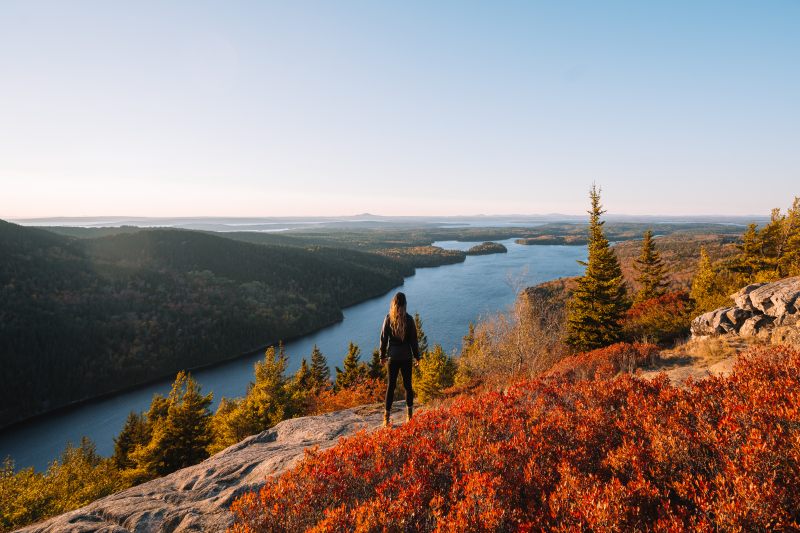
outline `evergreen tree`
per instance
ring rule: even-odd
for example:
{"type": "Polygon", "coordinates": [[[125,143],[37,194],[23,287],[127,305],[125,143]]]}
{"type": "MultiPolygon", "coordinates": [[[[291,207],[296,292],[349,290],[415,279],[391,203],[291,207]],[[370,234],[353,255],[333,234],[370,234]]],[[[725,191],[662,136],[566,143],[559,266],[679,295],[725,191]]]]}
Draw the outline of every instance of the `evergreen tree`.
{"type": "Polygon", "coordinates": [[[243,399],[229,399],[223,397],[211,421],[212,435],[212,442],[208,449],[209,454],[214,454],[238,442],[254,433],[255,422],[242,407],[243,399]]]}
{"type": "Polygon", "coordinates": [[[312,350],[311,359],[311,367],[312,383],[315,390],[322,390],[330,387],[330,370],[325,357],[316,344],[315,344],[312,350]]]}
{"type": "Polygon", "coordinates": [[[269,348],[265,353],[265,359],[256,363],[255,368],[255,381],[250,387],[244,399],[242,407],[254,423],[252,434],[257,433],[275,425],[279,422],[295,415],[291,399],[291,394],[289,381],[285,375],[287,360],[285,354],[277,355],[274,348],[269,348]]]}
{"type": "Polygon", "coordinates": [[[761,248],[761,253],[767,267],[772,270],[777,271],[779,267],[778,263],[784,251],[785,243],[785,223],[786,217],[782,215],[780,209],[772,209],[770,221],[760,232],[761,248]]]}
{"type": "Polygon", "coordinates": [[[457,368],[454,359],[446,354],[441,346],[437,344],[432,351],[426,352],[423,356],[419,364],[415,369],[415,383],[414,388],[421,402],[426,402],[441,397],[443,390],[453,386],[457,368]]]}
{"type": "Polygon", "coordinates": [[[415,313],[414,318],[416,328],[417,332],[417,337],[420,355],[428,351],[428,340],[427,336],[424,331],[419,313],[415,313]]]}
{"type": "Polygon", "coordinates": [[[715,270],[706,249],[702,246],[696,273],[693,279],[690,294],[691,299],[695,301],[695,308],[696,312],[702,312],[716,308],[721,299],[719,284],[715,270]]]}
{"type": "Polygon", "coordinates": [[[784,224],[783,240],[784,246],[779,262],[780,272],[782,276],[795,276],[800,275],[800,197],[795,197],[793,203],[792,207],[788,209],[784,224]]]}
{"type": "Polygon", "coordinates": [[[468,326],[468,333],[462,339],[462,352],[469,349],[475,342],[475,327],[474,323],[470,322],[468,326]]]}
{"type": "Polygon", "coordinates": [[[207,449],[211,441],[211,414],[209,410],[213,394],[202,395],[198,384],[186,373],[182,371],[177,375],[168,398],[168,406],[166,416],[157,419],[152,425],[152,437],[146,446],[136,448],[130,455],[135,463],[140,476],[147,478],[162,476],[184,467],[196,464],[208,456],[207,449]]]}
{"type": "Polygon", "coordinates": [[[336,378],[333,390],[338,391],[349,388],[363,381],[369,372],[366,364],[360,362],[360,348],[351,341],[348,347],[348,353],[343,362],[343,369],[336,367],[336,378]]]}
{"type": "Polygon", "coordinates": [[[636,278],[640,288],[634,299],[635,303],[642,302],[663,295],[666,291],[668,284],[665,279],[666,269],[658,251],[655,246],[652,236],[652,231],[648,229],[644,232],[640,257],[635,262],[635,267],[640,275],[636,278]]]}
{"type": "Polygon", "coordinates": [[[621,340],[621,318],[628,306],[626,291],[619,262],[603,232],[604,222],[599,219],[604,212],[600,203],[600,192],[593,184],[590,194],[591,203],[589,231],[588,262],[579,262],[586,267],[584,275],[577,280],[577,286],[569,303],[566,343],[576,350],[587,350],[602,347],[621,340]]]}
{"type": "Polygon", "coordinates": [[[313,382],[311,371],[305,358],[303,358],[300,366],[293,377],[293,386],[298,389],[305,390],[309,390],[312,388],[313,382]]]}
{"type": "Polygon", "coordinates": [[[143,415],[132,411],[128,416],[124,425],[118,436],[114,438],[114,448],[113,461],[117,468],[122,469],[134,468],[135,464],[129,457],[130,453],[138,446],[142,446],[146,445],[150,438],[150,433],[146,419],[143,415]]]}
{"type": "Polygon", "coordinates": [[[740,252],[736,262],[735,270],[741,272],[746,275],[748,279],[752,279],[761,269],[762,265],[761,250],[761,240],[755,223],[750,223],[742,238],[742,242],[738,247],[740,252]]]}
{"type": "Polygon", "coordinates": [[[302,412],[306,395],[298,386],[298,380],[311,382],[310,371],[306,365],[307,376],[303,376],[303,365],[290,381],[285,375],[287,361],[285,353],[277,353],[273,346],[266,350],[264,360],[257,362],[255,366],[255,382],[250,383],[245,397],[240,400],[231,400],[223,399],[213,420],[214,441],[210,449],[213,453],[240,441],[244,437],[264,431],[281,421],[297,415],[302,412]]]}
{"type": "Polygon", "coordinates": [[[381,360],[379,349],[375,348],[372,353],[372,358],[369,364],[368,369],[368,377],[372,379],[386,380],[386,366],[381,360]]]}

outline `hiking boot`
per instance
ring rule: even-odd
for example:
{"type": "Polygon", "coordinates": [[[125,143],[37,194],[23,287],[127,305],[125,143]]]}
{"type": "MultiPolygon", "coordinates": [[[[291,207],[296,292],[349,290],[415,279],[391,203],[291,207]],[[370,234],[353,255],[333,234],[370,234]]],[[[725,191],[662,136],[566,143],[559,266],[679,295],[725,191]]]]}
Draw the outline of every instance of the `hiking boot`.
{"type": "Polygon", "coordinates": [[[390,417],[390,413],[389,411],[385,411],[384,415],[384,419],[383,423],[384,427],[391,427],[390,417]]]}
{"type": "Polygon", "coordinates": [[[413,413],[413,406],[408,406],[407,409],[407,415],[406,422],[408,422],[411,420],[413,413]]]}

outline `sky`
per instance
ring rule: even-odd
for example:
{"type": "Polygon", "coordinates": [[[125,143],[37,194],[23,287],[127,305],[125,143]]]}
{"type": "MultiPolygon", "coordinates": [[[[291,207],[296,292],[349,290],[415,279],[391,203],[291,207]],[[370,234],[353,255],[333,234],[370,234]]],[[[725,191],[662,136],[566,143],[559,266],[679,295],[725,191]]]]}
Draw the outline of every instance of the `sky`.
{"type": "Polygon", "coordinates": [[[588,187],[597,182],[609,213],[766,215],[771,207],[787,207],[800,191],[800,1],[447,1],[154,1],[118,2],[6,0],[0,2],[0,218],[67,216],[337,216],[368,212],[381,215],[578,214],[588,208],[588,187]]]}

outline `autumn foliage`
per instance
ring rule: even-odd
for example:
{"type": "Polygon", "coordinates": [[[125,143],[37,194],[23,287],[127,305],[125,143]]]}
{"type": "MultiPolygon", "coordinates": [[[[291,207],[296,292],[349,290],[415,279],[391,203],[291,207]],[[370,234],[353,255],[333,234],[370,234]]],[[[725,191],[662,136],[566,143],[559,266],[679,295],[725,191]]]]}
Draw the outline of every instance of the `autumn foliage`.
{"type": "Polygon", "coordinates": [[[659,352],[658,346],[646,343],[630,343],[620,342],[607,347],[581,353],[563,358],[549,370],[547,374],[568,374],[579,379],[611,378],[621,372],[632,372],[639,368],[643,368],[651,365],[657,360],[659,352]]]}
{"type": "MultiPolygon", "coordinates": [[[[459,398],[447,407],[422,413],[409,423],[394,429],[358,434],[323,452],[311,451],[293,470],[268,481],[260,491],[243,495],[231,505],[235,516],[232,532],[281,531],[351,531],[384,530],[463,531],[478,530],[547,531],[716,531],[796,529],[800,526],[800,353],[773,347],[743,355],[729,378],[714,377],[677,388],[664,377],[649,381],[625,374],[612,379],[578,380],[572,372],[519,383],[504,391],[459,398]]],[[[646,354],[648,348],[639,345],[637,353],[646,354]]]]}
{"type": "Polygon", "coordinates": [[[379,379],[366,378],[350,387],[335,391],[331,389],[324,389],[309,397],[308,402],[307,412],[313,414],[320,414],[349,408],[361,405],[379,402],[383,400],[386,388],[385,381],[379,379]]]}
{"type": "Polygon", "coordinates": [[[671,292],[663,295],[634,304],[625,314],[622,321],[623,337],[629,340],[646,340],[659,344],[669,343],[688,335],[693,308],[688,294],[684,292],[671,292]]]}

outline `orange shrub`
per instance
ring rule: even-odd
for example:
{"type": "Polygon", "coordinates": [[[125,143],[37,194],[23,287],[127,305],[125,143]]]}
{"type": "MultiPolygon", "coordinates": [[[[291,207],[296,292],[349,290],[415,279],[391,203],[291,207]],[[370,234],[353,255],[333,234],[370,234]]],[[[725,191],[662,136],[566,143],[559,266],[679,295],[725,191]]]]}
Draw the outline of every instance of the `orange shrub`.
{"type": "Polygon", "coordinates": [[[688,335],[692,314],[692,306],[688,294],[684,292],[672,292],[634,305],[626,313],[623,320],[623,336],[630,341],[646,339],[650,342],[661,344],[671,342],[688,335]]]}
{"type": "Polygon", "coordinates": [[[393,429],[356,434],[324,452],[309,451],[303,461],[280,477],[269,479],[261,491],[245,494],[233,503],[233,532],[280,531],[483,531],[584,531],[720,531],[800,529],[800,353],[774,347],[744,356],[728,378],[714,377],[677,389],[664,377],[648,382],[629,375],[595,381],[577,380],[569,374],[519,383],[508,390],[455,399],[451,406],[422,413],[409,423],[393,429]]]}
{"type": "Polygon", "coordinates": [[[547,374],[554,374],[569,373],[580,379],[605,378],[610,378],[621,372],[633,372],[635,369],[650,365],[658,358],[659,348],[653,344],[641,343],[628,343],[622,342],[603,348],[581,353],[563,358],[549,370],[547,374]]]}
{"type": "Polygon", "coordinates": [[[365,379],[365,380],[351,387],[342,389],[335,393],[332,389],[322,390],[308,399],[309,404],[307,410],[311,414],[319,414],[336,411],[358,406],[382,401],[385,396],[386,384],[383,380],[377,379],[365,379]]]}

